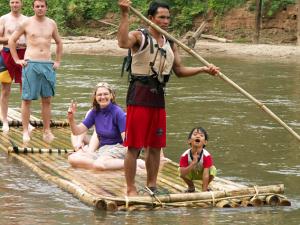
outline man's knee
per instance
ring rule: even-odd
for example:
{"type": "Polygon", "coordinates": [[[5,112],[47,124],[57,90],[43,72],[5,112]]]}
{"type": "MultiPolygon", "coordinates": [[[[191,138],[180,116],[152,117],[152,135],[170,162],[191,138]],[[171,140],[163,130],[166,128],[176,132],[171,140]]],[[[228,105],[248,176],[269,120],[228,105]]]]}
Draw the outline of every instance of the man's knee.
{"type": "Polygon", "coordinates": [[[104,160],[96,160],[93,164],[93,169],[98,170],[104,170],[108,169],[108,167],[104,160]]]}
{"type": "Polygon", "coordinates": [[[44,104],[49,105],[51,102],[51,97],[42,97],[42,104],[44,104]]]}
{"type": "Polygon", "coordinates": [[[11,92],[11,86],[6,84],[4,86],[2,83],[2,87],[1,92],[2,97],[6,98],[9,97],[9,96],[11,92]]]}
{"type": "Polygon", "coordinates": [[[189,179],[185,176],[187,175],[179,174],[179,177],[185,180],[187,180],[189,179]]]}
{"type": "Polygon", "coordinates": [[[22,100],[22,105],[26,106],[30,106],[31,102],[31,100],[22,100]]]}
{"type": "Polygon", "coordinates": [[[128,147],[127,151],[126,156],[129,156],[134,158],[138,158],[138,157],[140,153],[141,149],[133,148],[128,147]]]}

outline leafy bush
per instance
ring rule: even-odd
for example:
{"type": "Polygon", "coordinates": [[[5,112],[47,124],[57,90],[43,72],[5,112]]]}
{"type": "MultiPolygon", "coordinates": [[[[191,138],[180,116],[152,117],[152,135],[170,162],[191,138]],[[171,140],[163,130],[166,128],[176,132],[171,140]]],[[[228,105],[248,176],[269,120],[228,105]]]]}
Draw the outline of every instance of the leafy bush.
{"type": "MultiPolygon", "coordinates": [[[[48,0],[48,11],[47,15],[56,21],[60,30],[65,32],[71,29],[73,30],[79,27],[79,26],[84,27],[84,26],[88,20],[97,20],[102,18],[109,12],[117,13],[119,10],[117,0],[48,0]]],[[[246,3],[248,0],[163,0],[168,3],[169,3],[172,9],[172,15],[173,17],[171,29],[180,33],[184,32],[192,26],[193,20],[197,15],[205,15],[210,10],[214,11],[215,15],[219,18],[227,11],[232,8],[246,3]]],[[[264,0],[264,8],[266,13],[270,16],[287,5],[295,3],[295,0],[264,0]]],[[[132,0],[133,6],[145,14],[151,0],[132,0]]],[[[23,13],[26,15],[33,15],[32,6],[32,0],[23,0],[23,13]]],[[[8,0],[0,0],[0,16],[9,12],[8,0]]]]}
{"type": "Polygon", "coordinates": [[[264,7],[264,11],[266,15],[270,17],[272,16],[280,10],[281,10],[287,6],[287,5],[291,4],[295,4],[295,0],[265,0],[264,2],[263,0],[264,7]]]}

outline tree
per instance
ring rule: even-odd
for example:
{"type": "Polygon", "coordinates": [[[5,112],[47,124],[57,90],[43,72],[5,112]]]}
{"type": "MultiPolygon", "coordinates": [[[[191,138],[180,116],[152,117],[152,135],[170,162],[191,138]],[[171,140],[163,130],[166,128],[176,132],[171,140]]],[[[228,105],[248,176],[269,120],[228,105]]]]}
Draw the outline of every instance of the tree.
{"type": "Polygon", "coordinates": [[[259,43],[260,35],[261,26],[262,22],[262,1],[264,0],[256,0],[256,7],[255,24],[255,30],[254,41],[255,43],[259,43]]]}

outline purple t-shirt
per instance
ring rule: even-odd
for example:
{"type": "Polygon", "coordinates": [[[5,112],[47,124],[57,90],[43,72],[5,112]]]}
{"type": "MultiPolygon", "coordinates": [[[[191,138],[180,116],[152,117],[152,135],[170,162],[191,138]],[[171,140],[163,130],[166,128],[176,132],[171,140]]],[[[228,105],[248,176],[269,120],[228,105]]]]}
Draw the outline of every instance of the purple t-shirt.
{"type": "Polygon", "coordinates": [[[113,145],[119,143],[123,143],[121,135],[122,132],[125,132],[126,118],[126,114],[118,105],[110,103],[106,108],[98,110],[91,110],[88,114],[86,118],[82,122],[88,129],[95,125],[96,132],[98,136],[100,142],[100,146],[109,145],[113,145]]]}

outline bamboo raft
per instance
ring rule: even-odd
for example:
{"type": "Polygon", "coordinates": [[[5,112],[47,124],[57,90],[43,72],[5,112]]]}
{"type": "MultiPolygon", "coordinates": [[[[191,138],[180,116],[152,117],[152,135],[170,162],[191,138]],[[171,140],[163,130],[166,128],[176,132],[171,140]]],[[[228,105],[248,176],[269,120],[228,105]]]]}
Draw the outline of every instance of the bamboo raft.
{"type": "MultiPolygon", "coordinates": [[[[161,165],[158,177],[158,190],[161,190],[162,194],[156,195],[145,190],[144,183],[146,179],[146,172],[143,170],[137,170],[136,183],[139,190],[143,190],[142,196],[134,197],[128,197],[124,195],[126,187],[125,183],[124,172],[119,170],[113,171],[94,171],[72,168],[67,161],[67,156],[73,152],[70,141],[70,128],[66,127],[67,123],[52,121],[55,126],[52,130],[56,138],[50,146],[42,141],[42,130],[37,124],[33,134],[32,139],[28,146],[23,146],[22,139],[22,131],[20,127],[20,113],[10,109],[9,114],[10,121],[18,121],[18,123],[11,123],[9,134],[0,133],[0,149],[6,152],[9,157],[14,157],[30,168],[42,178],[57,185],[57,186],[70,193],[86,204],[99,209],[112,211],[121,210],[147,210],[164,208],[169,207],[218,207],[222,208],[235,207],[268,206],[291,206],[290,201],[283,195],[284,189],[284,184],[265,186],[256,186],[250,187],[217,177],[210,185],[211,191],[207,192],[183,193],[186,188],[186,186],[178,175],[178,164],[173,162],[167,162],[161,165]]],[[[38,123],[42,122],[37,118],[33,117],[29,119],[38,123]]],[[[196,181],[196,187],[201,187],[201,183],[196,181]]]]}

